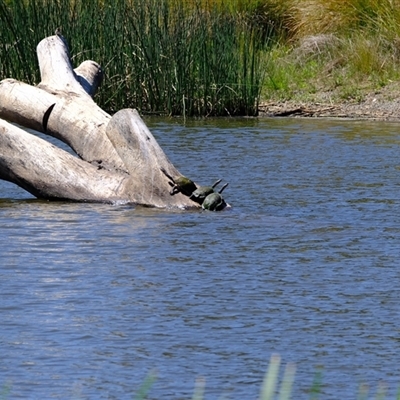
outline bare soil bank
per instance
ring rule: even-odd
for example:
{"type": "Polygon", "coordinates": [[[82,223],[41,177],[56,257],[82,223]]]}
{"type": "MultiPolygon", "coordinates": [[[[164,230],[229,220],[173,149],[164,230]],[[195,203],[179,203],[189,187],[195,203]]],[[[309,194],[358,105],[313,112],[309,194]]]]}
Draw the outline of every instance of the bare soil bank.
{"type": "Polygon", "coordinates": [[[334,98],[334,93],[323,92],[315,95],[315,100],[311,102],[291,101],[280,102],[268,101],[262,102],[259,107],[259,112],[260,116],[266,116],[285,117],[289,116],[296,117],[316,117],[379,120],[384,121],[400,121],[400,82],[393,82],[378,91],[365,93],[361,101],[345,101],[341,102],[330,99],[334,98]]]}

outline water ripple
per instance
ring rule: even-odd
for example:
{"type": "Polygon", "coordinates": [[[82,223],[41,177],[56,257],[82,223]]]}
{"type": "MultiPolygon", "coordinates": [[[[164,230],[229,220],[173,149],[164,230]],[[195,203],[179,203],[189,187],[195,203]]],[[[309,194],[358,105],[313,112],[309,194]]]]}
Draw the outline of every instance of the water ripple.
{"type": "Polygon", "coordinates": [[[307,398],[317,366],[323,366],[323,398],[355,398],[359,383],[368,382],[373,388],[383,379],[393,395],[398,384],[397,352],[400,337],[397,264],[400,226],[398,191],[400,185],[397,125],[307,120],[218,120],[180,122],[149,120],[149,125],[172,161],[195,180],[206,185],[219,177],[231,183],[224,194],[233,207],[225,212],[170,212],[123,205],[96,205],[38,201],[8,183],[0,183],[1,256],[0,283],[1,349],[0,384],[9,386],[11,398],[132,398],[150,370],[158,375],[151,398],[191,398],[196,377],[206,377],[206,399],[225,397],[235,399],[256,399],[271,352],[281,353],[283,360],[297,363],[296,398],[307,398]]]}

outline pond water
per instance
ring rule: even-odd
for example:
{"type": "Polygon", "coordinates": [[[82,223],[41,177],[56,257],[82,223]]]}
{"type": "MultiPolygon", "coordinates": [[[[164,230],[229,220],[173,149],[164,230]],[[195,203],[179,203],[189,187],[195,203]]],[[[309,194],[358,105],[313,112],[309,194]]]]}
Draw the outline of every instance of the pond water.
{"type": "Polygon", "coordinates": [[[133,399],[149,373],[157,375],[149,395],[150,399],[191,399],[196,380],[205,378],[205,399],[257,399],[271,354],[279,353],[283,364],[294,362],[297,368],[293,391],[295,399],[311,399],[310,389],[318,371],[322,371],[321,399],[356,399],[361,383],[369,384],[371,399],[380,388],[386,387],[387,398],[393,398],[400,384],[400,260],[400,125],[394,123],[291,119],[217,119],[188,121],[149,119],[145,120],[170,159],[182,173],[205,185],[221,178],[230,184],[223,194],[233,208],[219,213],[195,211],[163,211],[123,205],[81,204],[39,201],[14,185],[0,181],[0,321],[0,393],[4,398],[55,399],[133,399]]]}

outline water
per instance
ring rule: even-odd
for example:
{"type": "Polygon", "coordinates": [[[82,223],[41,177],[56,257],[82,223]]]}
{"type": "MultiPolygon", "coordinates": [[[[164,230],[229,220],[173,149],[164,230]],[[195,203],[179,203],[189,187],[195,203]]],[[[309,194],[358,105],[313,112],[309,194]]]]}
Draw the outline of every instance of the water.
{"type": "Polygon", "coordinates": [[[356,399],[360,384],[368,383],[372,399],[379,387],[387,387],[387,398],[393,398],[400,383],[400,312],[399,301],[400,196],[399,125],[387,123],[282,119],[205,120],[193,121],[147,119],[148,125],[174,164],[197,182],[208,185],[220,177],[231,184],[223,193],[233,209],[218,213],[191,211],[165,211],[127,206],[38,201],[14,185],[0,181],[1,240],[0,245],[0,392],[6,398],[55,399],[132,399],[150,372],[157,375],[149,399],[191,399],[196,379],[205,378],[205,399],[257,399],[271,353],[280,353],[283,363],[296,362],[294,399],[308,399],[316,373],[322,369],[322,399],[356,399]]]}

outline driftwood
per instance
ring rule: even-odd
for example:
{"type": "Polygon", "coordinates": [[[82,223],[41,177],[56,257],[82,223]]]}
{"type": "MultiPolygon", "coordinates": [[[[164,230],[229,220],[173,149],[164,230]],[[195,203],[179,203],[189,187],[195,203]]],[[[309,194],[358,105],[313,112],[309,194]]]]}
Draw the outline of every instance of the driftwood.
{"type": "Polygon", "coordinates": [[[173,177],[181,176],[162,150],[136,110],[124,109],[111,116],[98,107],[92,98],[101,82],[103,73],[100,66],[92,61],[86,61],[74,70],[70,60],[68,48],[62,36],[56,35],[42,39],[37,48],[42,83],[34,87],[12,79],[6,79],[0,82],[0,179],[13,182],[39,198],[99,202],[114,202],[118,201],[156,207],[200,207],[183,193],[170,194],[171,182],[164,172],[173,177]],[[77,157],[20,128],[14,124],[56,137],[70,146],[77,157]]]}

